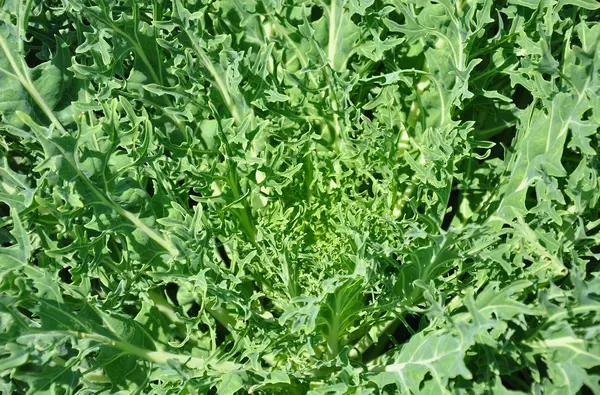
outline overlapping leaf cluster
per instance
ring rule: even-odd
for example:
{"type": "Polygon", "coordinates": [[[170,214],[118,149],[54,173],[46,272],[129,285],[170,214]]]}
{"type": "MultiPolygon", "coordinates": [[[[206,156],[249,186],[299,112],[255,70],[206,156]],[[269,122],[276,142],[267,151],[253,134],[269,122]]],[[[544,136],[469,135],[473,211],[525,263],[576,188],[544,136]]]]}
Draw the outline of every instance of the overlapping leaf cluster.
{"type": "Polygon", "coordinates": [[[600,394],[599,140],[600,112],[600,6],[595,0],[297,0],[141,0],[0,0],[0,392],[5,393],[247,393],[278,394],[489,393],[600,394]]]}

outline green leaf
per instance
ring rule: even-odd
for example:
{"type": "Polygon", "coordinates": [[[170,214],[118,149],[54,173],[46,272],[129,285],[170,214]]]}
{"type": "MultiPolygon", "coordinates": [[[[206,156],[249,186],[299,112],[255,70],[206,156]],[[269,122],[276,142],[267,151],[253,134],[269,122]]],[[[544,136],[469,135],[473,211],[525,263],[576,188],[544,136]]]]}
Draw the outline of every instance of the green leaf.
{"type": "Polygon", "coordinates": [[[224,375],[218,387],[217,394],[222,395],[232,395],[244,387],[244,381],[242,376],[236,372],[231,372],[225,375],[224,375]]]}
{"type": "Polygon", "coordinates": [[[326,296],[319,310],[319,315],[317,322],[327,340],[328,353],[333,357],[340,351],[340,341],[345,332],[354,322],[358,318],[358,314],[364,306],[360,297],[362,286],[360,280],[354,280],[332,279],[332,281],[324,284],[324,291],[326,296]]]}
{"type": "Polygon", "coordinates": [[[462,336],[449,333],[436,333],[425,336],[419,334],[414,336],[402,349],[398,354],[392,357],[391,364],[385,366],[385,371],[374,378],[380,387],[390,383],[396,383],[400,391],[418,393],[427,374],[431,374],[432,380],[425,380],[425,387],[439,393],[449,393],[447,386],[447,380],[460,375],[466,379],[471,379],[471,374],[463,362],[466,350],[470,347],[472,341],[462,336]]]}

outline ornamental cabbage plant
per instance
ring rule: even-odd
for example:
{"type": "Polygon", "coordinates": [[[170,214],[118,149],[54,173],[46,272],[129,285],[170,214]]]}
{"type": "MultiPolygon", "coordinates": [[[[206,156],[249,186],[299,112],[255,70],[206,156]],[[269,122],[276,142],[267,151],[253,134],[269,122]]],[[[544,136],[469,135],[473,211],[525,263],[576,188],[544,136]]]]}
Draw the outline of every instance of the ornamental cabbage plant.
{"type": "Polygon", "coordinates": [[[600,394],[600,2],[587,0],[0,0],[0,393],[11,394],[600,394]]]}

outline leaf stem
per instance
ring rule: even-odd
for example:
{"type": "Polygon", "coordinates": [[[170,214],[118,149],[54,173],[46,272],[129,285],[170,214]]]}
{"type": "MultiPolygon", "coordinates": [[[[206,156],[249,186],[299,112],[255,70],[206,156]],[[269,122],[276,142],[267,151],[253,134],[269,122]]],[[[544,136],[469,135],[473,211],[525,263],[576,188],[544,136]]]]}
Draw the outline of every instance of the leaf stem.
{"type": "Polygon", "coordinates": [[[158,364],[166,364],[170,360],[174,360],[193,369],[203,369],[207,367],[207,362],[205,359],[162,351],[155,351],[147,350],[126,342],[112,339],[96,333],[92,333],[69,331],[60,331],[64,334],[82,339],[90,339],[122,350],[128,353],[158,364]]]}

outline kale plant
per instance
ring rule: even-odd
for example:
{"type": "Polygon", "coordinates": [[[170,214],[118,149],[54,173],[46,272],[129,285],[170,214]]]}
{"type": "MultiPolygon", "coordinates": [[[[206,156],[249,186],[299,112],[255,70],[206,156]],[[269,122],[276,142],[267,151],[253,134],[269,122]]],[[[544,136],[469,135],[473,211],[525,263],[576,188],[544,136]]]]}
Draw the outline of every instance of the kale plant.
{"type": "Polygon", "coordinates": [[[587,0],[0,0],[0,392],[6,394],[436,394],[600,394],[600,137],[600,2],[587,0]]]}

